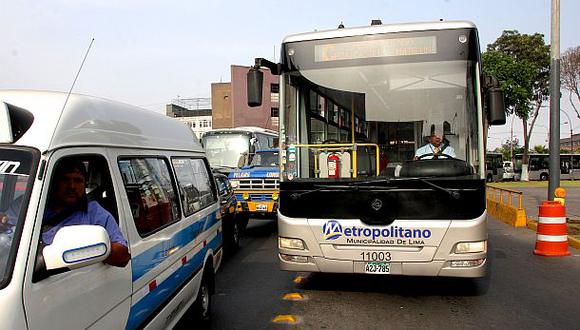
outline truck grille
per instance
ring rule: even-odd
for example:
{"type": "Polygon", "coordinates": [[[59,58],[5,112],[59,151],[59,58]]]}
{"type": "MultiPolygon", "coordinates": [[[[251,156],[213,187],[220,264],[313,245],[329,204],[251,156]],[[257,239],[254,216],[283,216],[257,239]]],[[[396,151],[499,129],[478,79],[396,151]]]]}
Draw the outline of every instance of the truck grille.
{"type": "Polygon", "coordinates": [[[239,179],[239,185],[238,189],[243,190],[265,189],[271,190],[275,189],[275,190],[279,189],[279,179],[239,179]]]}

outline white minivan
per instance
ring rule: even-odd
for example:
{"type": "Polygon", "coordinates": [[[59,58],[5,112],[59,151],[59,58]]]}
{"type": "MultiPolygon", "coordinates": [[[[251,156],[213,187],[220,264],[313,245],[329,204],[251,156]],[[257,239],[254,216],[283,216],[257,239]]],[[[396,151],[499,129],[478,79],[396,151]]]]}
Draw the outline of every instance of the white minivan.
{"type": "Polygon", "coordinates": [[[195,311],[201,321],[207,321],[210,314],[210,298],[214,288],[214,275],[222,260],[222,225],[216,186],[203,150],[190,129],[181,123],[165,116],[124,104],[82,95],[37,91],[0,91],[0,307],[0,329],[99,329],[172,328],[187,310],[195,311]],[[74,190],[62,190],[54,183],[64,165],[72,161],[82,164],[83,187],[73,213],[59,213],[62,205],[54,201],[56,196],[74,196],[74,190]],[[102,219],[69,221],[70,217],[90,211],[92,207],[99,208],[99,216],[106,213],[106,226],[102,219]],[[120,243],[131,260],[115,267],[108,261],[120,243]],[[46,234],[53,230],[50,245],[46,241],[46,234]],[[64,216],[48,218],[51,213],[64,216]]]}

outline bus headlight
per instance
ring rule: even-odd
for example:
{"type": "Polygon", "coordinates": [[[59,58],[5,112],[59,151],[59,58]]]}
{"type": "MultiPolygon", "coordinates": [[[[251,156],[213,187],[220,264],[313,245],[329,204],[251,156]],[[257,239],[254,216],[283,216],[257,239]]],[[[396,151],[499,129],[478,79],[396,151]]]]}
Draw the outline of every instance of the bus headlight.
{"type": "Polygon", "coordinates": [[[232,188],[234,188],[234,189],[239,187],[239,181],[237,180],[230,180],[230,185],[231,183],[232,188]]]}
{"type": "Polygon", "coordinates": [[[279,195],[277,194],[279,193],[274,193],[272,194],[272,198],[274,201],[278,200],[279,195]]]}
{"type": "Polygon", "coordinates": [[[290,249],[301,250],[305,250],[305,245],[303,241],[299,239],[296,239],[279,237],[279,248],[290,249]]]}
{"type": "Polygon", "coordinates": [[[487,248],[487,242],[485,239],[484,241],[468,242],[461,242],[456,245],[455,249],[455,253],[459,254],[472,253],[486,252],[487,248]]]}

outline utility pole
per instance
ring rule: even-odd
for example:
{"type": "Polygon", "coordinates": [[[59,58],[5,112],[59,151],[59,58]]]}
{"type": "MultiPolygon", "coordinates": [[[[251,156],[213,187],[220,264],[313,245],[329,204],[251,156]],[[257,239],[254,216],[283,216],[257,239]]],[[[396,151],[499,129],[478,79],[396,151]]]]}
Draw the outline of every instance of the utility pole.
{"type": "Polygon", "coordinates": [[[549,173],[548,200],[554,200],[554,194],[555,190],[560,184],[560,93],[560,0],[551,0],[551,47],[550,82],[550,137],[549,148],[550,152],[549,159],[549,173]]]}

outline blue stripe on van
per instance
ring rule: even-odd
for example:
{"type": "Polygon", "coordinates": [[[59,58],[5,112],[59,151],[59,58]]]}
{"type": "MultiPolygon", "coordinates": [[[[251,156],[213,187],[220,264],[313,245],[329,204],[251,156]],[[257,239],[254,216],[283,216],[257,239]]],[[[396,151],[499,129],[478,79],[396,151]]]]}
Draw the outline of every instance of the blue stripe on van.
{"type": "Polygon", "coordinates": [[[175,247],[181,248],[193,241],[203,232],[210,228],[217,223],[217,211],[195,222],[178,232],[176,232],[170,240],[160,243],[152,247],[131,259],[132,275],[132,281],[134,282],[153,269],[167,258],[167,251],[175,247]]]}
{"type": "Polygon", "coordinates": [[[202,269],[204,258],[208,249],[216,250],[221,246],[222,238],[221,231],[217,236],[189,260],[165,280],[143,298],[136,304],[132,306],[130,312],[126,329],[136,329],[160,307],[164,303],[171,297],[179,287],[195,273],[202,269]]]}

